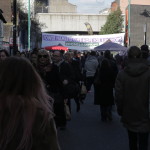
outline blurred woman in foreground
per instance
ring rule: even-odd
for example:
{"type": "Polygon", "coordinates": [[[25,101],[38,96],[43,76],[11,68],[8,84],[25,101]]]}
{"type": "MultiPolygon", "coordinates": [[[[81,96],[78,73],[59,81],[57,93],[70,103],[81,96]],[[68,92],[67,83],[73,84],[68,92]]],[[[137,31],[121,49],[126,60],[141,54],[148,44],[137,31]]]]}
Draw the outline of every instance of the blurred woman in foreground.
{"type": "Polygon", "coordinates": [[[0,132],[0,149],[3,150],[60,150],[58,143],[56,130],[53,118],[54,115],[52,111],[52,99],[47,94],[44,88],[43,82],[38,74],[29,62],[23,58],[15,57],[11,57],[4,60],[0,65],[1,70],[0,73],[0,132]]]}

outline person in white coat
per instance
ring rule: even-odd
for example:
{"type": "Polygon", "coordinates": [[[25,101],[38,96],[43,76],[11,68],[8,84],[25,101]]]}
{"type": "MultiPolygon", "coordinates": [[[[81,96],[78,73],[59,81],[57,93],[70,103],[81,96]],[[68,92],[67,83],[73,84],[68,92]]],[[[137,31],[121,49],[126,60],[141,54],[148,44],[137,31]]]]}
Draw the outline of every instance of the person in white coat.
{"type": "Polygon", "coordinates": [[[87,58],[86,57],[85,65],[85,69],[84,67],[86,74],[86,87],[88,92],[89,92],[93,83],[95,74],[96,72],[96,70],[98,66],[98,60],[96,56],[96,52],[94,51],[93,50],[87,58]]]}

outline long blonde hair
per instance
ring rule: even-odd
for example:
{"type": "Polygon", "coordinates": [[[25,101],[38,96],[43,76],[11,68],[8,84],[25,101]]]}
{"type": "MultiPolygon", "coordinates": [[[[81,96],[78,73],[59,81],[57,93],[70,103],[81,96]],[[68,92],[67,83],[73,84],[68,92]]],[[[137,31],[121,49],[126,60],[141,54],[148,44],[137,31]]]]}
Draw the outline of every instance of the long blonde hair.
{"type": "Polygon", "coordinates": [[[36,113],[38,109],[42,110],[43,117],[43,121],[41,123],[41,128],[44,128],[45,125],[54,115],[52,111],[52,98],[47,94],[42,81],[40,77],[33,67],[29,61],[24,58],[14,57],[10,57],[0,63],[0,69],[1,67],[0,76],[0,149],[1,149],[5,150],[9,144],[13,139],[16,135],[18,129],[21,129],[21,134],[22,134],[19,142],[17,146],[17,150],[23,149],[26,150],[30,150],[32,146],[32,129],[36,114],[36,113]]]}

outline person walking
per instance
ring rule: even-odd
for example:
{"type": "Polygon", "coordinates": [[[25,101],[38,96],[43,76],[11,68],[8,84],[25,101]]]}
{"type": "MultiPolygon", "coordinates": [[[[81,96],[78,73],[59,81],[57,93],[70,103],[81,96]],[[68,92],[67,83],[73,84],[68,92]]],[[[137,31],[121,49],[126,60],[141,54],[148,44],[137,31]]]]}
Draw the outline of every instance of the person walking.
{"type": "Polygon", "coordinates": [[[45,77],[47,72],[50,70],[51,70],[51,59],[49,54],[48,51],[47,51],[44,49],[40,49],[37,54],[36,67],[37,71],[40,75],[44,81],[45,83],[46,84],[47,84],[46,81],[45,77]]]}
{"type": "MultiPolygon", "coordinates": [[[[55,120],[57,127],[58,127],[62,130],[64,130],[66,127],[67,123],[65,109],[65,105],[69,90],[70,91],[72,91],[72,89],[65,90],[65,88],[69,83],[72,78],[72,74],[70,65],[66,62],[64,61],[63,54],[61,51],[56,51],[58,50],[54,51],[52,57],[52,62],[53,60],[52,66],[54,69],[58,78],[57,80],[58,80],[60,84],[59,89],[59,95],[55,95],[59,97],[55,99],[59,99],[58,103],[54,105],[55,113],[56,115],[55,120]]],[[[55,84],[57,83],[56,81],[55,84]]]]}
{"type": "MultiPolygon", "coordinates": [[[[77,60],[75,59],[73,59],[73,53],[69,52],[68,52],[64,54],[64,59],[70,66],[72,74],[72,80],[77,89],[74,95],[73,99],[75,100],[76,106],[76,111],[79,112],[80,110],[80,90],[81,92],[80,87],[80,81],[82,81],[82,76],[80,66],[77,60]]],[[[69,97],[67,104],[69,105],[70,110],[71,112],[71,100],[69,97]]]]}
{"type": "Polygon", "coordinates": [[[88,57],[86,59],[84,69],[85,69],[86,79],[86,87],[88,92],[90,92],[92,84],[93,84],[94,78],[96,71],[96,70],[98,66],[98,61],[96,56],[96,52],[94,51],[92,51],[88,57]]]}
{"type": "Polygon", "coordinates": [[[143,58],[147,60],[148,62],[149,67],[150,65],[150,60],[149,49],[148,45],[143,45],[141,46],[142,58],[143,58]]]}
{"type": "Polygon", "coordinates": [[[64,104],[63,89],[63,85],[59,75],[59,70],[57,66],[51,63],[51,58],[47,50],[42,49],[38,51],[37,57],[37,68],[36,66],[37,71],[41,77],[43,81],[45,86],[48,93],[48,94],[52,96],[54,100],[54,111],[55,115],[54,119],[56,124],[57,129],[59,127],[64,128],[66,125],[66,120],[64,108],[64,104]]]}
{"type": "Polygon", "coordinates": [[[112,119],[112,105],[114,105],[114,99],[113,90],[115,82],[115,81],[118,71],[116,63],[112,60],[110,51],[108,49],[106,52],[105,50],[103,61],[102,60],[101,65],[98,66],[96,74],[95,73],[94,86],[94,104],[96,105],[100,105],[101,120],[104,121],[111,121],[112,119]],[[96,80],[97,78],[97,81],[95,81],[96,80]]]}
{"type": "Polygon", "coordinates": [[[45,150],[60,150],[58,142],[57,134],[55,124],[53,119],[54,115],[52,106],[53,100],[47,93],[43,84],[42,80],[32,65],[27,59],[19,57],[10,57],[1,62],[0,65],[1,70],[0,73],[0,131],[0,149],[3,150],[45,150]]]}
{"type": "Polygon", "coordinates": [[[150,77],[150,70],[147,63],[145,59],[141,58],[141,51],[138,47],[134,46],[133,46],[129,48],[128,55],[128,61],[127,65],[124,69],[124,70],[120,71],[117,77],[115,85],[115,99],[117,107],[118,114],[121,116],[121,120],[128,133],[129,144],[130,150],[148,150],[148,140],[150,128],[149,106],[149,99],[150,77]]]}

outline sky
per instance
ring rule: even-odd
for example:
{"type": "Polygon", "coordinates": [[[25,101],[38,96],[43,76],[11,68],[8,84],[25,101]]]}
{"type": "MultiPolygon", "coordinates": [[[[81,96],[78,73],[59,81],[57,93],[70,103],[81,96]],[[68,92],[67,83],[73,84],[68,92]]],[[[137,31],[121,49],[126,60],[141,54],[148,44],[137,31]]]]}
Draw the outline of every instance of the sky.
{"type": "Polygon", "coordinates": [[[68,2],[72,4],[77,5],[77,12],[80,13],[93,13],[98,14],[100,10],[104,9],[105,8],[110,8],[111,4],[111,2],[115,1],[113,0],[68,0],[68,2]]]}

